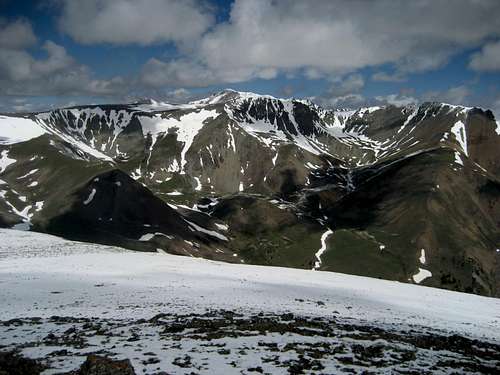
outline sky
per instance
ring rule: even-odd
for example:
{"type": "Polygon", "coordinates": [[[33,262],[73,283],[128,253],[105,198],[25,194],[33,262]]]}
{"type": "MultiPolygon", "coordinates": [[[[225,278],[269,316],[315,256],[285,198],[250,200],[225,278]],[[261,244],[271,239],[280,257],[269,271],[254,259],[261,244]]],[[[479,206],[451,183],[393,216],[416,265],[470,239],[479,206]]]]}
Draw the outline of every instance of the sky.
{"type": "Polygon", "coordinates": [[[183,103],[227,88],[283,97],[307,98],[325,107],[339,108],[386,104],[405,105],[428,101],[438,101],[492,109],[500,119],[500,0],[381,0],[375,1],[345,0],[99,0],[0,0],[0,111],[18,112],[81,104],[130,102],[146,98],[183,103]]]}

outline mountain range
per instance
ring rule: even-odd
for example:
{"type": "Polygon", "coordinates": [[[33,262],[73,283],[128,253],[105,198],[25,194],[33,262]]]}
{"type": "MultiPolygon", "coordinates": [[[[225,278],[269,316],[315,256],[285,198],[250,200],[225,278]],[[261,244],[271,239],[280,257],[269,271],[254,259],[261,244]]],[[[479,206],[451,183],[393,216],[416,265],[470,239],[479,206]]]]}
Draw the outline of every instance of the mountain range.
{"type": "Polygon", "coordinates": [[[77,106],[36,113],[0,114],[0,227],[39,231],[75,240],[121,246],[133,250],[162,252],[231,262],[304,268],[382,278],[492,296],[500,296],[500,125],[490,110],[430,102],[412,106],[367,107],[354,110],[329,110],[306,100],[280,99],[270,96],[226,90],[183,105],[148,100],[131,104],[77,106]]]}

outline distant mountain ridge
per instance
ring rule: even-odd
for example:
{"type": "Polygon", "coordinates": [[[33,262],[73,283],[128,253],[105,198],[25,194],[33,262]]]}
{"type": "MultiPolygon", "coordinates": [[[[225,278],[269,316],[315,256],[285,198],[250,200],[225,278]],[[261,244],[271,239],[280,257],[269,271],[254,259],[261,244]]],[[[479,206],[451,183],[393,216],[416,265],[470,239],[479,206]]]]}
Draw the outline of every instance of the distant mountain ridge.
{"type": "Polygon", "coordinates": [[[144,251],[162,251],[229,261],[331,270],[491,295],[500,295],[500,124],[489,110],[437,103],[403,107],[388,106],[343,110],[324,109],[307,100],[279,99],[271,96],[225,90],[206,98],[181,105],[151,101],[129,104],[79,106],[38,113],[0,116],[0,225],[47,232],[74,239],[113,244],[144,251]],[[94,192],[95,198],[84,204],[94,192]]]}

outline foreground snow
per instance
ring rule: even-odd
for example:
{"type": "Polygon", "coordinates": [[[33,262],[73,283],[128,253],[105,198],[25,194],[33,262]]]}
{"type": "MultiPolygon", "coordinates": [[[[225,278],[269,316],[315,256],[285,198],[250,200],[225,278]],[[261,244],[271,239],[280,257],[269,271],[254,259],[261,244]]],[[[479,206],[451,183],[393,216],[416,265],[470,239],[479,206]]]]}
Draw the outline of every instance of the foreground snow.
{"type": "Polygon", "coordinates": [[[243,309],[255,311],[292,312],[310,315],[327,315],[337,311],[343,316],[387,323],[417,324],[435,328],[452,330],[471,336],[500,340],[500,299],[490,298],[395,282],[335,273],[272,267],[229,264],[200,259],[163,254],[133,252],[111,247],[73,242],[42,234],[0,229],[0,274],[2,278],[0,320],[23,316],[49,316],[63,313],[74,316],[99,316],[104,313],[109,317],[149,317],[158,312],[156,306],[159,302],[176,301],[175,308],[191,312],[195,309],[202,313],[206,308],[243,309]],[[118,302],[140,306],[129,309],[115,310],[118,302]],[[296,303],[296,299],[326,302],[320,309],[316,303],[296,303]],[[94,288],[95,284],[104,284],[105,288],[94,288]],[[81,301],[77,306],[73,305],[76,300],[81,301]]]}
{"type": "MultiPolygon", "coordinates": [[[[500,344],[500,300],[401,283],[335,273],[271,267],[230,264],[165,254],[132,252],[111,247],[73,242],[42,234],[0,229],[0,320],[4,321],[15,318],[39,317],[45,319],[55,315],[77,318],[103,317],[112,321],[136,319],[150,319],[157,314],[205,314],[209,311],[226,310],[245,315],[291,313],[309,318],[334,317],[343,321],[401,329],[419,327],[441,333],[454,332],[467,337],[500,344]]],[[[4,332],[0,340],[20,340],[21,335],[15,339],[4,332]]],[[[39,347],[36,353],[25,348],[25,354],[41,355],[39,347]]],[[[47,324],[45,333],[51,332],[51,325],[47,324]]]]}

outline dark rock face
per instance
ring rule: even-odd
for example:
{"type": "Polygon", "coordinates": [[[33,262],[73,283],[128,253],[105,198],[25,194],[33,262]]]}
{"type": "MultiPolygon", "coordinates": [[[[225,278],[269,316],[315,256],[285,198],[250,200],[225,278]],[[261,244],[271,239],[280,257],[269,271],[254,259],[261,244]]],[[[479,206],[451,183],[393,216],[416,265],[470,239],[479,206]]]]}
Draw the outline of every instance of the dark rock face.
{"type": "Polygon", "coordinates": [[[159,231],[164,231],[168,234],[176,234],[182,237],[192,238],[187,224],[178,213],[154,195],[147,189],[120,170],[111,170],[95,177],[87,184],[73,193],[72,198],[73,202],[68,211],[52,218],[46,230],[69,234],[74,230],[76,235],[89,236],[93,235],[104,238],[109,234],[139,238],[144,232],[144,224],[159,231]]]}
{"type": "Polygon", "coordinates": [[[238,112],[241,120],[245,119],[248,114],[253,119],[247,119],[247,121],[267,121],[276,127],[276,130],[294,135],[298,135],[297,130],[291,121],[288,112],[286,112],[283,103],[279,100],[263,98],[255,100],[245,100],[238,109],[238,112]]]}
{"type": "Polygon", "coordinates": [[[295,120],[298,125],[300,133],[309,136],[317,136],[321,134],[321,129],[315,126],[321,122],[320,118],[317,112],[316,108],[306,105],[301,102],[294,102],[293,107],[293,111],[295,120]]]}
{"type": "Polygon", "coordinates": [[[275,126],[277,130],[295,136],[300,134],[308,137],[313,136],[317,136],[323,133],[322,129],[317,126],[321,121],[316,107],[312,103],[307,105],[300,101],[292,101],[290,106],[287,109],[281,100],[268,98],[259,98],[254,100],[244,100],[236,110],[237,115],[240,120],[253,121],[266,121],[275,126]]]}
{"type": "MultiPolygon", "coordinates": [[[[120,170],[111,170],[95,177],[82,187],[77,189],[66,198],[70,204],[48,220],[47,224],[41,229],[45,231],[72,239],[88,242],[94,242],[112,245],[118,245],[142,251],[155,251],[159,248],[177,254],[187,254],[183,251],[184,247],[180,245],[186,241],[193,241],[197,252],[210,258],[210,245],[221,247],[225,246],[221,239],[208,235],[191,224],[182,215],[156,196],[149,190],[120,170]]],[[[195,220],[200,227],[211,223],[208,218],[202,217],[195,220]]],[[[228,260],[227,256],[220,256],[220,260],[228,260]]]]}

